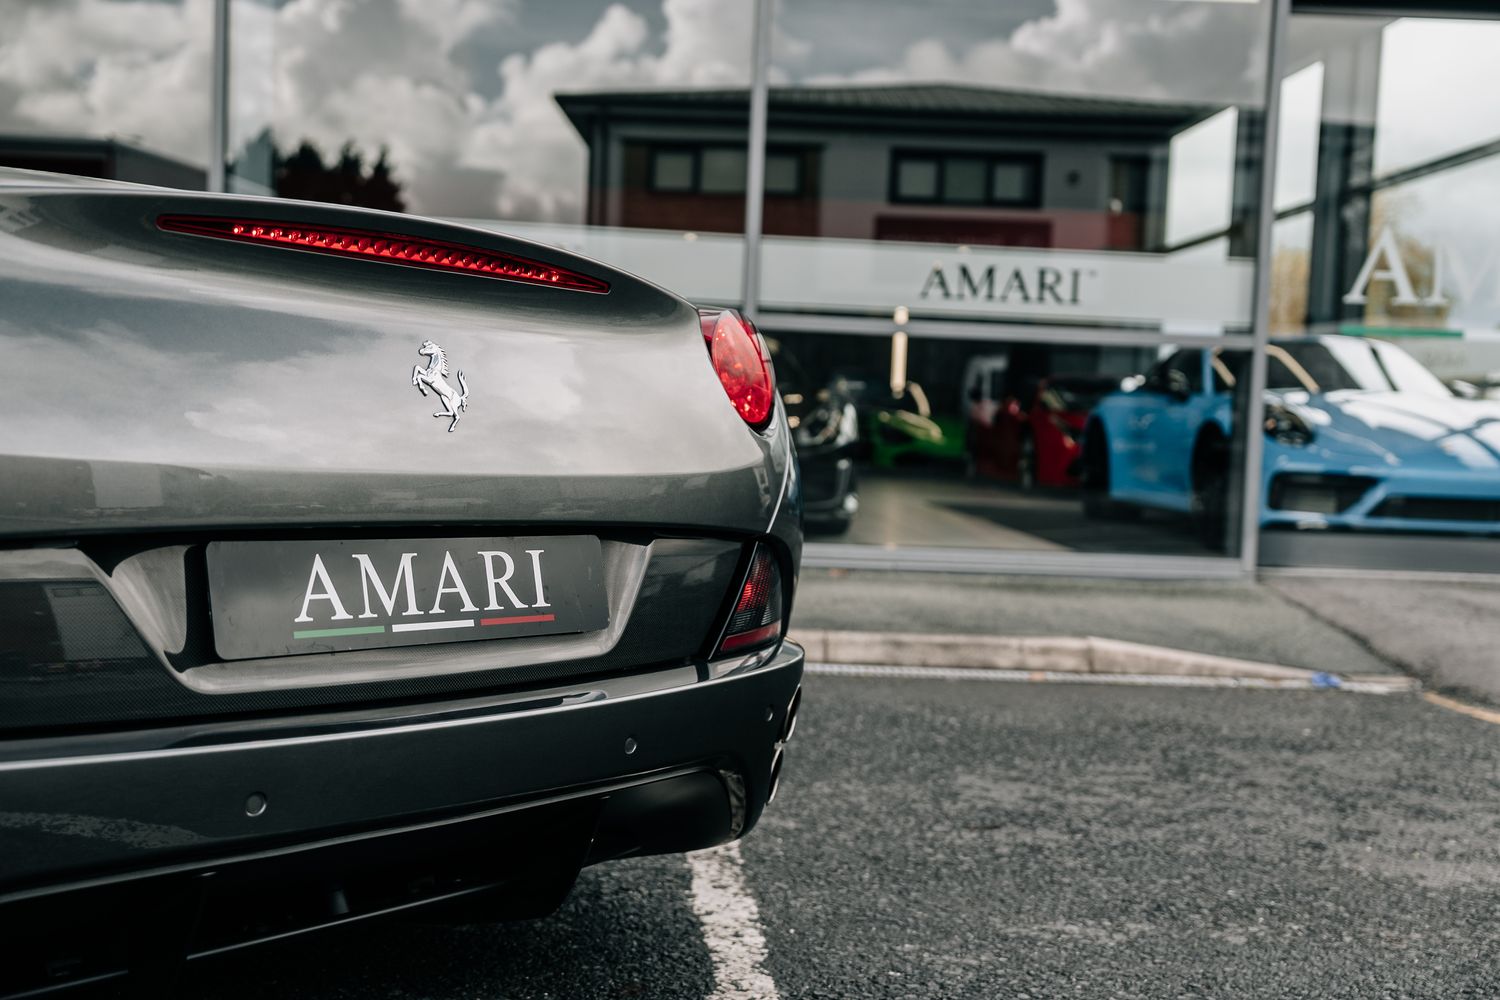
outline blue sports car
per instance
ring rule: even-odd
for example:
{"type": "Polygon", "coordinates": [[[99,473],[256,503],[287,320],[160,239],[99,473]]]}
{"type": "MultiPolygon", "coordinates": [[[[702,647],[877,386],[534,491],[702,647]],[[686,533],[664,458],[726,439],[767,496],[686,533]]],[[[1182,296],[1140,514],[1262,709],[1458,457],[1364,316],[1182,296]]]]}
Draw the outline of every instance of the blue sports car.
{"type": "MultiPolygon", "coordinates": [[[[1436,377],[1400,348],[1385,342],[1345,336],[1322,336],[1272,341],[1268,349],[1262,525],[1500,534],[1500,403],[1458,398],[1436,377]]],[[[1245,354],[1194,348],[1180,350],[1161,361],[1136,386],[1104,397],[1090,417],[1081,460],[1086,512],[1092,516],[1130,516],[1147,507],[1193,513],[1207,542],[1222,543],[1225,529],[1235,388],[1242,383],[1245,354]]]]}

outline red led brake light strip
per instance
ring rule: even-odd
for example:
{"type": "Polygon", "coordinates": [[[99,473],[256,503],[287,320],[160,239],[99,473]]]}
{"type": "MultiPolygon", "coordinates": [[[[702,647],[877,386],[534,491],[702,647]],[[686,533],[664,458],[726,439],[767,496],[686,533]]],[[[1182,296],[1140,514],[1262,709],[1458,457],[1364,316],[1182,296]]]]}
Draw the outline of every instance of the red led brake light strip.
{"type": "Polygon", "coordinates": [[[254,220],[164,215],[156,221],[162,230],[258,244],[280,246],[340,256],[380,260],[410,266],[472,274],[499,279],[595,293],[607,293],[610,285],[602,280],[526,258],[445,241],[337,227],[254,220]]]}

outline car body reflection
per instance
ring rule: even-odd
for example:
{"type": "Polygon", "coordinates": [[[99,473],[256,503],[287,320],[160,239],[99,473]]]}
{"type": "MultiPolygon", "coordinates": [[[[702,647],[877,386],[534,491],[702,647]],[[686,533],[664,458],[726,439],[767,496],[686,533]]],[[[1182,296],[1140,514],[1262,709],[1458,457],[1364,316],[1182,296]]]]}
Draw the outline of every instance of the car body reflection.
{"type": "MultiPolygon", "coordinates": [[[[1460,398],[1398,346],[1343,335],[1276,340],[1269,347],[1266,403],[1263,524],[1268,526],[1500,534],[1500,402],[1460,398]]],[[[1136,388],[1103,398],[1089,423],[1084,450],[1085,510],[1099,516],[1128,516],[1143,506],[1196,515],[1206,540],[1222,540],[1227,507],[1229,454],[1236,389],[1243,386],[1244,354],[1184,348],[1158,363],[1136,388]]]]}

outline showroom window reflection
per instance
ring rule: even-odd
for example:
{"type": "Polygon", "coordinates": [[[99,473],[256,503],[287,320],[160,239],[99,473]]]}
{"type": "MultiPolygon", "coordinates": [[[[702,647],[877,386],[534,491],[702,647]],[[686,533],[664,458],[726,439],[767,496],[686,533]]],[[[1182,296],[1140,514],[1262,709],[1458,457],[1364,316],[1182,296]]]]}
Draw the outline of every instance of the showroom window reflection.
{"type": "MultiPolygon", "coordinates": [[[[1242,474],[1233,461],[1236,420],[1208,415],[1238,402],[1228,393],[1154,399],[1144,377],[1185,338],[1213,338],[1248,347],[1263,73],[1251,63],[1241,74],[1151,59],[1149,45],[1169,38],[1242,59],[1266,36],[1267,3],[1185,6],[1141,22],[1139,0],[1098,0],[1099,30],[1128,23],[1139,47],[1090,69],[1057,52],[1052,80],[984,54],[1022,30],[1053,31],[1057,14],[959,2],[937,19],[891,0],[874,4],[860,45],[834,32],[812,0],[777,2],[762,187],[747,191],[750,35],[728,30],[755,5],[721,1],[714,16],[723,37],[707,70],[679,77],[669,47],[690,28],[674,5],[632,4],[609,16],[576,11],[543,18],[532,3],[517,6],[519,37],[545,22],[550,33],[526,43],[481,36],[456,44],[422,28],[397,47],[396,64],[423,54],[438,69],[414,92],[391,78],[337,81],[334,92],[385,101],[390,119],[371,131],[346,113],[355,103],[275,91],[265,119],[275,185],[282,190],[294,169],[358,178],[386,168],[405,207],[580,250],[672,288],[700,306],[741,305],[746,196],[761,198],[760,281],[750,308],[774,343],[803,466],[810,526],[825,538],[869,544],[1210,557],[1237,551],[1230,519],[1242,474]],[[1196,408],[1193,420],[1175,420],[1170,491],[1111,492],[1108,480],[1140,486],[1159,474],[1112,457],[1128,425],[1090,416],[1132,391],[1127,407],[1196,408]],[[580,62],[576,74],[547,74],[587,39],[636,14],[646,35],[610,73],[580,62]],[[477,60],[482,49],[498,64],[498,88],[477,60]],[[423,109],[420,129],[401,119],[409,101],[423,109]],[[1100,512],[1124,513],[1134,502],[1144,514],[1131,524],[1100,512]],[[918,69],[911,60],[941,51],[952,56],[918,69]],[[984,392],[967,386],[971,371],[987,372],[984,392]]],[[[267,79],[316,79],[283,9],[260,5],[266,51],[241,64],[248,107],[267,79]]],[[[358,27],[374,29],[388,13],[361,12],[358,27]]]]}
{"type": "MultiPolygon", "coordinates": [[[[1365,17],[1316,22],[1303,43],[1302,66],[1286,80],[1277,206],[1280,213],[1273,257],[1273,314],[1281,331],[1382,337],[1400,346],[1441,379],[1487,387],[1500,378],[1500,278],[1487,193],[1500,178],[1500,119],[1482,96],[1497,80],[1491,53],[1500,42],[1500,25],[1492,21],[1431,21],[1365,17]],[[1440,76],[1429,71],[1439,53],[1445,69],[1440,76]],[[1357,85],[1374,78],[1377,89],[1357,85]]],[[[1291,40],[1297,50],[1300,19],[1293,19],[1291,40]]]]}

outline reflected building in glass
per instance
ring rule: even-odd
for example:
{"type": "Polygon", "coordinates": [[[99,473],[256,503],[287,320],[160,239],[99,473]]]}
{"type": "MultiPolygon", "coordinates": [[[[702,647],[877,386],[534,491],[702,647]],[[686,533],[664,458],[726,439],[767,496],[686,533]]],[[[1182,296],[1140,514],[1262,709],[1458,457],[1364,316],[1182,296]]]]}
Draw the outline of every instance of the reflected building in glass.
{"type": "MultiPolygon", "coordinates": [[[[1209,107],[1054,95],[957,85],[882,85],[831,87],[775,87],[770,90],[763,232],[770,235],[1092,250],[1163,250],[1169,141],[1219,109],[1209,107]]],[[[609,226],[734,232],[743,219],[747,93],[743,92],[603,92],[558,95],[558,103],[589,148],[589,224],[609,226]]]]}
{"type": "Polygon", "coordinates": [[[226,190],[436,215],[567,247],[639,273],[703,306],[742,306],[774,342],[787,408],[796,418],[813,523],[834,533],[809,550],[812,562],[1161,575],[1244,575],[1263,563],[1485,570],[1500,558],[1500,266],[1490,180],[1500,160],[1500,113],[1494,104],[1500,24],[1327,0],[1161,0],[861,5],[857,26],[834,0],[483,4],[457,7],[252,0],[22,5],[0,10],[0,163],[191,187],[223,174],[226,190]],[[759,93],[765,93],[765,143],[750,146],[759,93]],[[768,50],[754,51],[759,15],[771,18],[768,50]]]}

